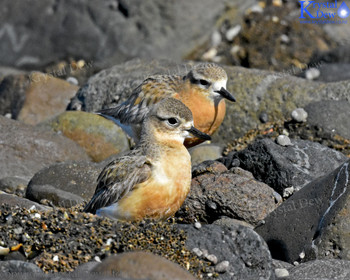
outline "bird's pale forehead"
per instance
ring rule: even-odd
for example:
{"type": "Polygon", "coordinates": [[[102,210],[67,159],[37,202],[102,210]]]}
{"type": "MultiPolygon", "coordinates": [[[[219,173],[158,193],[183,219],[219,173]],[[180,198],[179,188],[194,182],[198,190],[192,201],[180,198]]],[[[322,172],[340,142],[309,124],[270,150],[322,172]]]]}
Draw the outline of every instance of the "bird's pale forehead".
{"type": "Polygon", "coordinates": [[[195,67],[194,70],[199,74],[205,77],[212,78],[210,79],[218,80],[227,79],[227,75],[224,69],[219,66],[215,64],[207,63],[209,64],[201,64],[195,67]]]}

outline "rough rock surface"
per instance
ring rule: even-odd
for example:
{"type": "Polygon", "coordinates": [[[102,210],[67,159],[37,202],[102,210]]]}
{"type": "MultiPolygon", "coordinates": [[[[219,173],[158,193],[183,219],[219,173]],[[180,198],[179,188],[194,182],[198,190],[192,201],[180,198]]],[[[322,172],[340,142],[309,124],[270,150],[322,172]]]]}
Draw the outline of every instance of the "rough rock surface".
{"type": "Polygon", "coordinates": [[[266,185],[255,180],[252,174],[239,168],[228,171],[224,165],[218,162],[213,161],[209,161],[196,166],[193,171],[193,177],[190,192],[180,210],[178,211],[177,216],[182,218],[185,222],[192,222],[198,219],[207,223],[213,222],[223,216],[239,219],[255,225],[261,220],[277,206],[274,195],[274,191],[266,185]]]}
{"type": "Polygon", "coordinates": [[[245,149],[236,153],[234,152],[228,156],[234,163],[236,158],[240,162],[239,166],[246,170],[250,171],[256,179],[261,181],[272,187],[281,194],[287,188],[293,187],[295,190],[299,190],[312,181],[332,171],[347,160],[346,156],[339,152],[314,142],[304,140],[292,139],[292,145],[284,147],[277,144],[272,139],[263,139],[256,141],[245,149]]]}
{"type": "Polygon", "coordinates": [[[39,202],[44,199],[48,202],[56,206],[65,207],[71,207],[84,201],[89,201],[94,193],[96,188],[96,184],[97,178],[106,163],[97,164],[86,162],[78,162],[76,163],[62,163],[50,166],[37,172],[29,183],[26,193],[26,197],[34,201],[39,202]]]}
{"type": "Polygon", "coordinates": [[[146,279],[163,280],[167,279],[182,280],[195,280],[195,278],[178,265],[171,262],[159,256],[145,252],[129,252],[127,253],[117,254],[106,259],[101,263],[97,265],[92,269],[92,273],[97,273],[103,275],[118,275],[119,277],[135,279],[146,279]]]}
{"type": "Polygon", "coordinates": [[[36,72],[31,74],[29,78],[31,82],[26,90],[25,100],[17,118],[16,119],[28,124],[35,125],[59,114],[65,111],[68,104],[79,88],[61,79],[55,78],[43,73],[36,72]]]}
{"type": "MultiPolygon", "coordinates": [[[[305,107],[308,103],[323,100],[350,100],[348,93],[350,89],[350,81],[345,81],[329,84],[310,81],[281,73],[230,66],[223,66],[228,75],[228,90],[233,93],[237,100],[235,104],[228,104],[225,119],[218,131],[213,137],[213,142],[226,143],[234,138],[244,135],[247,131],[256,127],[260,122],[259,118],[262,112],[266,113],[270,121],[280,120],[289,117],[294,108],[305,107]]],[[[88,83],[79,90],[67,108],[74,110],[95,111],[102,108],[111,107],[125,100],[134,88],[138,86],[145,78],[152,74],[184,74],[191,68],[191,64],[178,64],[167,61],[144,61],[136,59],[102,71],[89,79],[88,83]]]]}
{"type": "Polygon", "coordinates": [[[37,128],[0,116],[0,157],[2,160],[0,164],[0,178],[14,176],[29,180],[37,171],[51,164],[66,161],[89,160],[89,158],[83,149],[77,144],[71,140],[52,132],[37,128]]]}
{"type": "Polygon", "coordinates": [[[350,279],[350,261],[335,259],[330,260],[316,260],[301,264],[292,268],[288,269],[290,276],[285,279],[292,280],[312,280],[327,279],[341,280],[350,279]]]}
{"type": "Polygon", "coordinates": [[[350,103],[345,100],[341,100],[337,101],[327,100],[329,101],[323,101],[313,102],[304,107],[308,114],[308,122],[309,124],[322,129],[326,132],[332,134],[337,134],[345,138],[350,139],[350,103]]]}
{"type": "Polygon", "coordinates": [[[233,224],[229,227],[222,227],[215,225],[203,225],[200,229],[196,229],[193,225],[179,225],[178,227],[186,232],[187,236],[186,246],[198,255],[204,259],[210,259],[207,255],[214,255],[219,263],[227,260],[229,264],[227,271],[219,275],[219,279],[223,280],[248,279],[274,279],[274,274],[272,270],[272,263],[271,256],[266,244],[262,238],[251,229],[240,225],[233,224]]]}
{"type": "Polygon", "coordinates": [[[165,2],[161,0],[143,1],[138,0],[97,2],[90,0],[84,0],[77,2],[52,0],[43,2],[39,0],[24,3],[19,0],[6,0],[2,3],[5,8],[0,11],[0,38],[2,42],[0,49],[0,64],[21,67],[39,67],[66,57],[91,59],[96,63],[109,65],[135,57],[168,57],[179,60],[210,35],[206,30],[211,30],[219,16],[225,11],[225,1],[210,0],[190,1],[185,0],[165,2]]]}
{"type": "Polygon", "coordinates": [[[50,128],[54,131],[60,133],[78,143],[95,162],[99,162],[113,155],[129,150],[129,141],[126,135],[121,128],[113,123],[113,122],[95,114],[83,112],[64,112],[64,113],[49,121],[42,125],[50,128]]]}
{"type": "Polygon", "coordinates": [[[349,217],[350,184],[349,175],[350,169],[348,161],[335,170],[323,177],[316,179],[310,183],[283,203],[265,218],[265,223],[255,229],[265,240],[269,246],[271,253],[274,258],[290,262],[299,261],[305,261],[319,257],[325,257],[331,253],[337,257],[346,259],[350,256],[345,252],[350,252],[350,241],[348,231],[350,224],[348,218],[342,223],[338,223],[345,217],[349,217]],[[329,252],[330,246],[334,249],[329,252]],[[330,236],[334,239],[329,240],[330,236]],[[331,230],[332,234],[328,232],[331,230]],[[326,244],[329,242],[333,244],[326,244]]]}

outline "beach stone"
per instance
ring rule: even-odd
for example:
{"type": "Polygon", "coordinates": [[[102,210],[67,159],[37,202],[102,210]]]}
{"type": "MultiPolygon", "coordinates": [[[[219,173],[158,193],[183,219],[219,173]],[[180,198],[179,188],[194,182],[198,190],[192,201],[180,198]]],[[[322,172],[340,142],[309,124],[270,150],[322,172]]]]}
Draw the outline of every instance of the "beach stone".
{"type": "Polygon", "coordinates": [[[202,164],[202,172],[200,175],[198,169],[193,171],[194,176],[192,180],[190,192],[181,208],[176,215],[182,218],[185,222],[192,223],[197,219],[206,223],[211,223],[223,216],[239,219],[255,225],[277,207],[272,189],[263,183],[256,181],[252,174],[239,168],[233,168],[232,170],[220,171],[225,169],[223,163],[208,161],[202,164]],[[206,172],[204,166],[208,170],[212,170],[206,172]]]}
{"type": "Polygon", "coordinates": [[[137,252],[132,252],[122,253],[114,256],[110,256],[92,269],[92,272],[107,275],[115,275],[130,279],[144,279],[165,280],[169,279],[180,280],[180,279],[187,280],[193,280],[196,278],[193,276],[178,265],[162,257],[146,252],[139,251],[137,252]]]}
{"type": "Polygon", "coordinates": [[[209,254],[216,255],[219,264],[225,261],[229,263],[226,271],[221,271],[219,279],[223,280],[248,279],[274,279],[274,273],[272,269],[272,262],[270,253],[264,240],[252,229],[239,225],[232,224],[231,226],[203,225],[199,230],[190,225],[177,225],[180,229],[184,230],[187,235],[186,246],[191,250],[198,248],[203,251],[207,250],[209,254]]]}
{"type": "Polygon", "coordinates": [[[213,144],[202,144],[196,146],[189,149],[189,152],[191,156],[191,162],[192,166],[199,164],[204,161],[211,160],[215,160],[221,157],[222,155],[223,148],[220,146],[213,144]]]}
{"type": "Polygon", "coordinates": [[[52,165],[37,172],[30,181],[27,188],[26,195],[27,198],[34,201],[39,202],[44,199],[56,206],[65,207],[71,207],[84,201],[89,201],[93,195],[95,191],[97,183],[97,178],[103,168],[108,163],[104,162],[100,164],[85,162],[77,162],[75,163],[63,163],[52,165]]]}
{"type": "Polygon", "coordinates": [[[25,191],[28,182],[25,179],[17,177],[5,177],[0,179],[0,190],[10,193],[14,193],[17,191],[25,191]]]}
{"type": "Polygon", "coordinates": [[[291,114],[292,119],[296,121],[297,122],[306,122],[307,120],[308,115],[306,111],[302,108],[298,108],[294,110],[293,110],[291,114]]]}
{"type": "Polygon", "coordinates": [[[340,101],[332,100],[323,101],[313,102],[307,105],[305,109],[308,113],[308,123],[313,126],[320,128],[327,132],[331,134],[337,134],[345,138],[350,139],[350,103],[345,100],[338,100],[340,101]]]}
{"type": "Polygon", "coordinates": [[[130,148],[128,139],[122,129],[111,121],[98,115],[84,112],[74,111],[69,111],[61,114],[55,118],[50,120],[44,124],[45,127],[49,127],[55,132],[61,133],[66,137],[71,139],[80,145],[92,159],[94,162],[99,162],[113,155],[126,151],[130,148]]]}
{"type": "Polygon", "coordinates": [[[349,165],[350,161],[347,161],[332,172],[316,179],[311,182],[298,192],[285,201],[276,209],[265,218],[265,223],[257,226],[255,230],[263,237],[269,246],[273,258],[289,262],[299,261],[305,261],[317,258],[336,258],[349,259],[350,243],[349,233],[350,221],[349,216],[350,187],[349,174],[350,170],[349,165]]]}
{"type": "Polygon", "coordinates": [[[16,177],[24,179],[28,182],[33,175],[41,169],[51,164],[67,161],[89,160],[88,156],[80,146],[71,140],[60,135],[13,120],[0,116],[0,157],[2,160],[0,163],[0,178],[9,177],[16,177]]]}
{"type": "Polygon", "coordinates": [[[22,198],[15,195],[5,193],[5,192],[0,191],[0,205],[5,204],[7,204],[11,206],[16,206],[23,207],[29,209],[34,207],[36,209],[42,211],[46,211],[50,210],[50,207],[45,206],[25,198],[22,198]]]}
{"type": "MultiPolygon", "coordinates": [[[[44,272],[37,266],[35,264],[23,261],[11,260],[7,261],[1,261],[0,264],[0,275],[3,274],[3,275],[6,273],[10,274],[23,273],[33,274],[39,274],[37,275],[43,274],[44,276],[44,272]]],[[[17,279],[19,279],[18,277],[17,275],[17,279]]],[[[4,279],[6,278],[1,278],[4,279]]]]}
{"type": "Polygon", "coordinates": [[[28,124],[35,125],[59,114],[64,112],[71,99],[77,91],[78,87],[63,80],[44,73],[34,72],[29,77],[30,82],[25,94],[25,100],[17,118],[19,120],[28,124]]]}
{"type": "MultiPolygon", "coordinates": [[[[350,80],[330,84],[319,82],[310,81],[282,73],[231,66],[223,66],[228,75],[227,89],[238,99],[236,103],[226,102],[226,116],[221,126],[212,138],[212,143],[226,144],[234,138],[241,137],[250,130],[260,124],[260,116],[262,112],[268,115],[271,122],[289,118],[292,111],[296,108],[304,108],[308,103],[323,100],[346,100],[350,102],[348,91],[350,87],[350,80]]],[[[144,79],[153,74],[183,74],[189,71],[194,63],[178,64],[168,60],[155,60],[151,61],[135,59],[108,69],[103,70],[90,78],[85,86],[80,88],[68,107],[71,110],[96,111],[102,108],[112,107],[124,101],[131,93],[144,79]]]]}
{"type": "MultiPolygon", "coordinates": [[[[238,152],[232,152],[228,157],[233,161],[237,158],[240,162],[240,167],[251,172],[257,180],[261,181],[272,187],[282,195],[286,188],[294,187],[295,192],[299,190],[312,181],[332,171],[347,160],[347,157],[338,151],[331,149],[318,143],[305,140],[291,139],[291,145],[284,147],[275,143],[272,139],[265,138],[254,142],[245,149],[238,152]]],[[[227,165],[229,168],[230,164],[228,161],[227,165]]]]}
{"type": "Polygon", "coordinates": [[[350,279],[350,261],[335,259],[330,259],[328,260],[316,260],[303,263],[288,270],[290,275],[289,274],[288,280],[309,280],[330,279],[341,280],[350,279]]]}
{"type": "MultiPolygon", "coordinates": [[[[168,57],[179,61],[210,37],[210,30],[214,30],[215,23],[226,8],[225,0],[202,0],[188,1],[184,0],[165,2],[161,0],[141,1],[136,0],[120,1],[96,2],[92,0],[80,0],[79,4],[69,1],[57,2],[53,0],[43,2],[39,0],[34,0],[29,3],[18,0],[3,0],[4,9],[0,10],[0,38],[2,42],[0,49],[0,64],[20,68],[39,68],[64,58],[75,58],[90,59],[101,67],[122,62],[134,57],[168,57]]],[[[236,10],[240,10],[240,5],[236,5],[236,10]]]]}

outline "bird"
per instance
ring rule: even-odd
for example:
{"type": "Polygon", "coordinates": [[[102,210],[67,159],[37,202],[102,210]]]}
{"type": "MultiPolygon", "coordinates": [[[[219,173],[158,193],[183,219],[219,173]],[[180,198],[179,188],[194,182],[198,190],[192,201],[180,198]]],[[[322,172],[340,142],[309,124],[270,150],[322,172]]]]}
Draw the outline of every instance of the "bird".
{"type": "Polygon", "coordinates": [[[189,153],[184,144],[184,139],[191,134],[208,141],[211,137],[195,128],[191,111],[179,100],[172,98],[165,98],[153,106],[143,121],[140,140],[133,150],[124,155],[117,157],[104,168],[98,177],[95,193],[85,207],[84,211],[117,220],[126,221],[137,221],[145,218],[154,219],[166,219],[175,213],[183,203],[190,189],[191,181],[191,161],[189,153]]]}
{"type": "MultiPolygon", "coordinates": [[[[140,125],[152,106],[164,98],[171,97],[181,100],[192,112],[194,120],[195,127],[207,134],[212,135],[219,127],[224,119],[226,111],[225,99],[234,102],[236,101],[234,97],[230,92],[226,90],[227,80],[227,75],[224,69],[218,65],[213,63],[200,63],[191,69],[185,76],[175,75],[157,75],[151,76],[146,79],[137,87],[132,92],[129,98],[124,102],[116,107],[99,110],[97,113],[107,118],[111,119],[123,128],[135,141],[137,144],[140,134],[140,125]]],[[[185,147],[191,147],[205,141],[202,139],[194,137],[185,140],[185,147]]]]}

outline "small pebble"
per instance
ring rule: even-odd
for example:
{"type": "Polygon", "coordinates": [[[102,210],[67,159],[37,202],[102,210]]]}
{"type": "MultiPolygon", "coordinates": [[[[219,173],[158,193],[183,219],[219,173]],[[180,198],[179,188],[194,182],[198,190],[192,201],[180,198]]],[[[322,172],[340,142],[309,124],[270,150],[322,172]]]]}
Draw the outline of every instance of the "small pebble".
{"type": "Polygon", "coordinates": [[[233,56],[234,55],[238,53],[240,51],[241,47],[239,45],[235,45],[231,48],[230,52],[233,56]]]}
{"type": "Polygon", "coordinates": [[[228,29],[225,35],[227,40],[230,41],[231,41],[239,34],[241,30],[241,26],[240,25],[236,25],[235,27],[228,29]]]}
{"type": "Polygon", "coordinates": [[[275,270],[275,274],[277,278],[288,277],[289,275],[289,273],[287,269],[283,268],[276,268],[275,270]]]}
{"type": "Polygon", "coordinates": [[[219,263],[215,266],[215,271],[219,273],[224,273],[228,270],[229,266],[229,262],[227,261],[223,261],[219,263]]]}
{"type": "Polygon", "coordinates": [[[316,68],[308,68],[310,69],[306,70],[305,75],[306,79],[311,80],[317,79],[320,75],[320,71],[316,68]]]}
{"type": "Polygon", "coordinates": [[[265,112],[264,112],[259,115],[259,119],[261,123],[267,123],[268,121],[268,114],[265,112]]]}
{"type": "Polygon", "coordinates": [[[211,44],[214,48],[215,47],[219,46],[222,40],[222,37],[219,31],[216,30],[212,33],[211,38],[211,44]]]}
{"type": "Polygon", "coordinates": [[[56,254],[53,258],[54,263],[55,262],[58,262],[59,260],[59,258],[56,254]]]}
{"type": "Polygon", "coordinates": [[[305,252],[304,251],[299,254],[300,259],[304,259],[305,257],[305,252]]]}
{"type": "Polygon", "coordinates": [[[298,108],[294,110],[293,110],[291,114],[292,119],[297,122],[306,122],[308,115],[308,113],[302,108],[298,108]]]}
{"type": "Polygon", "coordinates": [[[278,193],[274,191],[273,193],[274,199],[275,197],[275,202],[279,204],[280,203],[283,201],[282,196],[278,193]]]}
{"type": "Polygon", "coordinates": [[[299,262],[295,261],[293,263],[294,267],[295,266],[299,265],[299,262]]]}
{"type": "Polygon", "coordinates": [[[6,113],[4,116],[9,119],[13,118],[12,117],[12,114],[10,113],[6,113]]]}
{"type": "Polygon", "coordinates": [[[10,248],[7,248],[0,246],[0,256],[4,256],[8,254],[9,254],[10,250],[10,248]]]}
{"type": "Polygon", "coordinates": [[[215,57],[217,53],[217,49],[213,48],[210,48],[209,50],[202,55],[202,59],[206,60],[210,60],[214,58],[215,57]]]}
{"type": "Polygon", "coordinates": [[[206,258],[207,260],[211,262],[211,263],[215,265],[216,263],[217,265],[218,260],[216,256],[213,254],[209,254],[211,255],[207,255],[206,258]]]}
{"type": "Polygon", "coordinates": [[[71,84],[75,85],[79,85],[79,84],[78,80],[74,77],[69,77],[65,80],[71,84]]]}
{"type": "Polygon", "coordinates": [[[283,34],[280,36],[281,42],[282,42],[286,44],[288,44],[290,42],[290,38],[285,34],[283,34]]]}
{"type": "Polygon", "coordinates": [[[294,188],[293,186],[291,187],[285,188],[283,191],[283,197],[286,198],[290,196],[294,193],[294,188]]]}
{"type": "Polygon", "coordinates": [[[262,13],[263,11],[263,7],[262,7],[258,4],[255,5],[251,7],[246,11],[249,13],[262,13]]]}
{"type": "Polygon", "coordinates": [[[279,135],[276,140],[277,144],[278,144],[282,146],[290,146],[292,145],[291,141],[289,137],[284,135],[279,135]]]}
{"type": "Polygon", "coordinates": [[[272,19],[273,22],[275,23],[279,22],[279,18],[277,16],[273,16],[272,19]]]}
{"type": "Polygon", "coordinates": [[[96,262],[101,262],[101,260],[99,256],[95,256],[94,259],[96,262]]]}
{"type": "Polygon", "coordinates": [[[192,252],[198,256],[199,257],[200,257],[204,254],[203,253],[199,248],[194,248],[193,247],[192,252]]]}
{"type": "Polygon", "coordinates": [[[199,223],[198,221],[194,223],[194,227],[197,229],[200,229],[202,227],[200,221],[199,223]]]}

